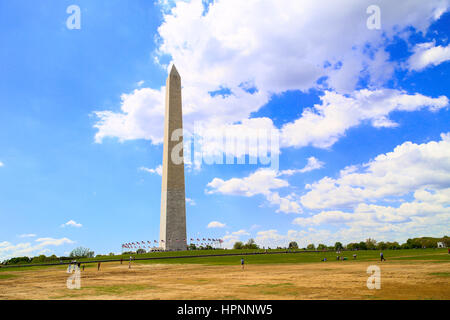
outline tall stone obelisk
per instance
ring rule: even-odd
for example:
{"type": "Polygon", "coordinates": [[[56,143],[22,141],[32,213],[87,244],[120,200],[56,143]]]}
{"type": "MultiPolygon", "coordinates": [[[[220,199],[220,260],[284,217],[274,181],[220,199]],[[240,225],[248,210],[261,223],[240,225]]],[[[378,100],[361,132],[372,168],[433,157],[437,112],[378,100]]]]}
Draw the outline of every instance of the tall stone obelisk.
{"type": "Polygon", "coordinates": [[[165,120],[164,135],[163,158],[162,181],[161,204],[160,231],[160,246],[166,250],[186,250],[186,221],[185,198],[184,159],[183,158],[182,113],[181,78],[173,64],[166,82],[165,120]]]}

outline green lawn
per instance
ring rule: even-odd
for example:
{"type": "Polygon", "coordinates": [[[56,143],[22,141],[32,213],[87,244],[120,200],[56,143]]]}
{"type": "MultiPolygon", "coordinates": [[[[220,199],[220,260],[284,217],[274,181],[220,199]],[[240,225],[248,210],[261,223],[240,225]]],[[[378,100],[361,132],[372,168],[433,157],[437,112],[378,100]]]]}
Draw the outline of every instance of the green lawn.
{"type": "Polygon", "coordinates": [[[19,276],[18,275],[10,274],[0,274],[0,280],[9,279],[15,278],[19,276]]]}
{"type": "MultiPolygon", "coordinates": [[[[292,263],[309,263],[320,262],[324,257],[329,261],[336,261],[336,252],[325,252],[321,253],[311,252],[303,252],[301,253],[275,254],[251,255],[215,257],[193,258],[150,260],[138,261],[141,263],[162,263],[175,264],[186,263],[197,264],[220,265],[228,265],[239,264],[242,256],[247,264],[269,264],[292,263]]],[[[384,255],[387,260],[403,261],[406,260],[428,260],[445,261],[450,262],[450,256],[446,250],[438,249],[412,249],[410,250],[398,250],[384,251],[384,255]]],[[[357,255],[356,261],[378,261],[379,257],[379,251],[375,250],[371,251],[356,251],[358,252],[348,251],[342,252],[340,256],[347,257],[348,261],[340,261],[346,263],[354,261],[353,254],[357,255]]]]}
{"type": "MultiPolygon", "coordinates": [[[[232,265],[239,264],[242,257],[244,258],[246,264],[269,264],[292,263],[307,263],[320,262],[324,257],[329,261],[336,261],[337,252],[311,252],[305,251],[298,253],[265,254],[255,255],[245,255],[245,253],[260,252],[265,252],[265,250],[197,250],[193,251],[163,252],[150,253],[132,256],[136,259],[154,257],[161,257],[162,259],[148,260],[138,260],[133,263],[201,264],[216,265],[232,265]],[[238,254],[240,255],[212,257],[201,257],[189,258],[189,256],[196,255],[210,255],[213,254],[238,254]],[[163,257],[183,256],[187,258],[171,259],[165,259],[163,258],[163,257]]],[[[384,256],[389,261],[396,261],[400,262],[424,260],[442,262],[450,262],[450,256],[447,252],[447,249],[409,249],[405,250],[384,250],[384,256]]],[[[376,250],[367,250],[363,251],[344,251],[339,255],[347,257],[348,261],[340,261],[343,263],[348,263],[354,261],[353,254],[357,255],[356,261],[375,261],[379,260],[380,251],[376,250]]],[[[105,256],[88,259],[81,259],[80,262],[86,262],[98,260],[116,260],[122,258],[124,259],[124,263],[128,263],[129,255],[121,256],[105,256]]],[[[30,270],[31,267],[8,269],[16,271],[23,270],[30,270]]],[[[284,250],[270,250],[269,252],[286,251],[284,250]]],[[[0,268],[0,271],[7,271],[7,268],[0,268]]],[[[44,267],[34,267],[37,268],[46,268],[44,267]]]]}

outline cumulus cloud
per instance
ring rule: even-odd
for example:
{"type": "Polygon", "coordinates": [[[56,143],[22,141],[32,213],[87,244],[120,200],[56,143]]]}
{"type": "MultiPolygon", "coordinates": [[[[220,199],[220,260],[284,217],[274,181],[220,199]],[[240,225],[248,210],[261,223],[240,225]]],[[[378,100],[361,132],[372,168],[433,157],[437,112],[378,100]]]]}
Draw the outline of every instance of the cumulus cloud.
{"type": "Polygon", "coordinates": [[[34,243],[29,242],[23,243],[13,244],[7,241],[0,242],[0,260],[7,259],[14,257],[27,256],[33,256],[39,254],[44,254],[52,251],[47,247],[57,246],[61,246],[67,244],[72,244],[75,242],[65,237],[59,239],[55,238],[47,237],[45,238],[40,238],[36,239],[34,243]]]}
{"type": "Polygon", "coordinates": [[[161,176],[162,176],[162,165],[159,165],[159,166],[153,169],[153,168],[140,167],[139,170],[147,172],[153,174],[157,174],[161,176]]]}
{"type": "Polygon", "coordinates": [[[311,209],[319,209],[350,206],[358,204],[363,201],[381,199],[396,196],[406,195],[421,188],[430,188],[434,191],[450,187],[450,134],[441,134],[441,140],[420,144],[406,142],[398,146],[391,152],[379,155],[371,161],[359,167],[348,167],[341,171],[340,175],[337,179],[326,177],[305,187],[310,191],[301,197],[301,204],[305,207],[311,209]]]}
{"type": "MultiPolygon", "coordinates": [[[[233,125],[248,119],[251,113],[258,110],[269,101],[272,96],[290,90],[306,91],[312,88],[326,89],[321,104],[305,111],[300,119],[282,127],[284,147],[312,145],[327,148],[343,135],[347,129],[367,120],[377,127],[391,127],[397,125],[388,119],[388,113],[395,110],[414,111],[427,104],[435,108],[447,103],[444,97],[437,99],[390,90],[354,91],[360,78],[368,79],[371,88],[380,88],[393,72],[395,67],[384,49],[390,39],[412,26],[419,31],[424,31],[448,9],[449,1],[433,1],[411,0],[406,7],[402,2],[391,1],[382,3],[383,23],[383,32],[375,32],[366,28],[366,8],[372,4],[370,0],[358,1],[304,1],[300,4],[294,1],[267,0],[258,2],[233,0],[212,2],[207,6],[200,0],[189,1],[165,1],[159,2],[164,8],[163,22],[158,29],[158,43],[157,56],[169,56],[177,66],[183,80],[183,95],[184,127],[191,132],[195,123],[203,123],[211,128],[233,125]],[[270,23],[260,17],[269,17],[270,23]],[[318,79],[324,79],[319,86],[318,79]],[[351,94],[348,98],[343,93],[351,94]]],[[[97,111],[96,141],[100,142],[107,137],[115,137],[122,141],[133,139],[147,139],[156,144],[161,143],[163,135],[164,99],[165,86],[158,89],[142,88],[122,96],[121,111],[97,111]]],[[[257,124],[267,127],[267,121],[257,124]]]]}
{"type": "Polygon", "coordinates": [[[337,229],[339,234],[349,241],[363,240],[369,237],[381,240],[385,239],[403,241],[412,236],[441,236],[447,233],[450,220],[450,188],[434,191],[430,191],[424,188],[414,192],[414,200],[401,203],[398,207],[392,206],[361,203],[353,210],[347,211],[333,210],[335,211],[323,211],[318,214],[305,218],[301,217],[294,219],[293,223],[300,226],[305,227],[318,226],[316,227],[331,226],[337,229]]]}
{"type": "Polygon", "coordinates": [[[323,162],[314,157],[310,157],[307,159],[307,163],[305,167],[301,169],[292,169],[282,170],[279,175],[292,175],[296,173],[303,173],[308,172],[322,168],[324,164],[323,162]]]}
{"type": "Polygon", "coordinates": [[[270,204],[278,206],[277,212],[292,213],[300,213],[301,209],[299,204],[298,197],[294,194],[290,194],[284,197],[280,196],[278,192],[273,190],[288,187],[289,185],[288,181],[283,179],[279,178],[279,171],[263,168],[258,170],[246,177],[242,178],[232,178],[228,180],[223,180],[219,178],[215,178],[207,184],[206,193],[211,194],[215,193],[229,195],[236,195],[250,197],[257,195],[263,195],[270,204]]]}
{"type": "Polygon", "coordinates": [[[0,167],[3,167],[4,165],[4,163],[0,161],[0,167]]]}
{"type": "Polygon", "coordinates": [[[223,228],[227,225],[225,224],[217,221],[213,221],[208,224],[207,228],[223,228]]]}
{"type": "Polygon", "coordinates": [[[349,128],[357,126],[366,121],[370,123],[375,127],[390,127],[398,125],[387,117],[392,111],[416,111],[428,107],[432,112],[448,106],[449,102],[447,97],[432,98],[419,94],[408,94],[402,91],[387,89],[371,90],[363,89],[348,95],[344,95],[328,91],[321,97],[321,103],[303,111],[302,116],[293,122],[285,124],[281,130],[281,147],[301,147],[309,145],[321,148],[328,148],[341,138],[349,128]]]}
{"type": "Polygon", "coordinates": [[[435,46],[435,42],[429,42],[416,45],[413,50],[413,55],[408,59],[407,66],[409,70],[413,70],[420,71],[430,66],[436,66],[446,61],[450,61],[450,45],[446,46],[435,46]]]}
{"type": "MultiPolygon", "coordinates": [[[[317,227],[324,239],[350,242],[370,237],[380,240],[391,240],[403,241],[412,236],[441,236],[447,233],[450,220],[450,134],[441,134],[441,140],[420,144],[406,142],[398,146],[391,152],[379,155],[369,162],[359,166],[346,167],[336,179],[327,177],[306,186],[307,192],[301,199],[301,204],[309,210],[310,216],[294,218],[293,224],[308,229],[317,227]],[[322,211],[314,213],[318,209],[322,211]]],[[[300,238],[317,237],[312,233],[303,229],[300,238]]]]}
{"type": "Polygon", "coordinates": [[[232,232],[227,232],[225,236],[222,237],[223,242],[222,245],[223,247],[228,248],[232,248],[235,242],[239,241],[243,241],[242,238],[243,237],[247,237],[251,234],[244,229],[240,229],[240,230],[232,232]]]}
{"type": "Polygon", "coordinates": [[[29,233],[31,234],[22,234],[18,236],[21,238],[36,237],[36,234],[35,234],[29,233]]]}
{"type": "Polygon", "coordinates": [[[187,203],[192,206],[195,206],[196,204],[195,200],[192,199],[187,197],[186,199],[186,203],[187,203]]]}
{"type": "Polygon", "coordinates": [[[94,127],[98,129],[94,140],[99,144],[104,139],[108,137],[115,137],[122,141],[137,139],[147,139],[157,143],[162,143],[163,139],[164,113],[164,95],[165,87],[162,87],[158,90],[147,88],[137,89],[129,94],[122,94],[121,99],[121,112],[105,111],[95,111],[94,113],[98,120],[94,127]]]}
{"type": "Polygon", "coordinates": [[[82,227],[82,224],[78,223],[73,220],[69,220],[69,221],[61,225],[61,227],[69,227],[67,226],[79,228],[82,227]]]}

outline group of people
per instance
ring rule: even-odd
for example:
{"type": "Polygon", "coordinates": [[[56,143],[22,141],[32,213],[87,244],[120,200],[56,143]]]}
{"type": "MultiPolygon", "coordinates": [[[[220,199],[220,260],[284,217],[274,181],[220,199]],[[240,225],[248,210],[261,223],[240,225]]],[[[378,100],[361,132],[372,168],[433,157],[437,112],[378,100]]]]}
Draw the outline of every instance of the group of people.
{"type": "MultiPolygon", "coordinates": [[[[76,262],[78,261],[74,260],[68,265],[68,272],[69,274],[72,270],[72,268],[76,271],[77,266],[78,268],[78,270],[80,270],[84,271],[85,267],[85,264],[81,265],[81,262],[76,262]]],[[[97,271],[100,271],[101,267],[101,261],[98,261],[97,264],[97,271]]],[[[134,258],[131,256],[130,255],[129,264],[129,269],[131,269],[131,262],[134,258]]],[[[120,264],[123,264],[123,258],[120,259],[120,264]]]]}
{"type": "MultiPolygon", "coordinates": [[[[73,264],[75,264],[79,269],[81,264],[79,261],[77,264],[76,260],[69,264],[68,272],[69,270],[69,273],[72,265],[73,264]]],[[[343,260],[341,261],[347,260],[347,257],[339,256],[339,254],[336,258],[336,260],[343,260]]],[[[244,269],[245,262],[243,258],[241,258],[241,267],[243,271],[244,269]]],[[[386,261],[386,259],[384,257],[383,252],[381,252],[380,255],[380,260],[382,261],[386,261]]],[[[129,264],[129,269],[131,269],[131,262],[133,259],[132,255],[131,257],[130,255],[129,264]]],[[[98,262],[98,269],[96,270],[100,271],[101,263],[102,262],[98,262]]],[[[358,255],[354,254],[353,254],[353,259],[356,259],[358,255]]],[[[321,260],[321,261],[326,262],[327,260],[327,258],[326,257],[321,260]]],[[[120,262],[121,265],[123,263],[123,259],[121,257],[120,262]]],[[[83,264],[82,268],[83,272],[85,267],[83,264]]],[[[340,253],[340,251],[336,252],[339,253],[340,253]]]]}
{"type": "MultiPolygon", "coordinates": [[[[336,258],[336,260],[343,260],[341,261],[347,260],[347,257],[339,256],[339,254],[336,258]]],[[[386,258],[385,260],[383,252],[380,252],[380,261],[386,261],[386,258]]],[[[353,254],[353,259],[356,260],[357,256],[356,254],[353,254]]],[[[326,262],[327,260],[327,258],[324,258],[320,261],[326,262]]],[[[340,251],[336,252],[339,253],[340,253],[340,251]]]]}
{"type": "Polygon", "coordinates": [[[84,263],[81,267],[81,262],[76,262],[78,261],[74,260],[68,265],[68,269],[67,272],[70,273],[71,273],[72,269],[73,266],[73,270],[76,271],[78,267],[78,270],[80,270],[84,271],[85,266],[84,263]]]}

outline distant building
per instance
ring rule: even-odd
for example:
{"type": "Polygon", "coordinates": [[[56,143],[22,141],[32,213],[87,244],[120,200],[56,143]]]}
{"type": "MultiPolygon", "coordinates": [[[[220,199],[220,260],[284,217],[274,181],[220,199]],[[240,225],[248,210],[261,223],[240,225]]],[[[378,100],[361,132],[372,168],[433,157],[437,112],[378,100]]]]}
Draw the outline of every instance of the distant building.
{"type": "Polygon", "coordinates": [[[437,247],[440,248],[445,248],[446,247],[444,243],[442,242],[437,242],[437,247]]]}

